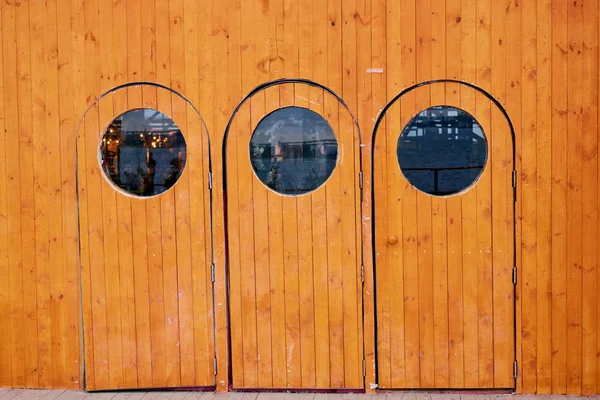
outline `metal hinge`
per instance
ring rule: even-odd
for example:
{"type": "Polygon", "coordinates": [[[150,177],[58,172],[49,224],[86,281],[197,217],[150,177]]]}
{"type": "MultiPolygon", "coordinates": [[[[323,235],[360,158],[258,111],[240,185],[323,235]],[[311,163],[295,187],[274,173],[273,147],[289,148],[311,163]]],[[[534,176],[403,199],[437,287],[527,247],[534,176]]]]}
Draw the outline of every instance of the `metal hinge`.
{"type": "Polygon", "coordinates": [[[516,378],[518,377],[518,363],[515,359],[513,369],[513,377],[516,378]]]}
{"type": "Polygon", "coordinates": [[[216,377],[217,373],[217,361],[216,356],[213,360],[214,374],[216,377]]]}
{"type": "Polygon", "coordinates": [[[215,281],[215,265],[213,262],[211,265],[211,282],[214,283],[215,281]]]}
{"type": "Polygon", "coordinates": [[[361,265],[361,282],[364,283],[365,281],[365,276],[364,265],[361,265]]]}
{"type": "Polygon", "coordinates": [[[363,361],[363,377],[366,377],[366,362],[364,358],[363,361]]]}
{"type": "Polygon", "coordinates": [[[362,189],[363,187],[363,175],[361,170],[359,173],[359,188],[362,189]]]}
{"type": "Polygon", "coordinates": [[[514,196],[513,200],[515,204],[517,201],[517,174],[516,170],[513,170],[512,176],[513,192],[514,196]]]}
{"type": "Polygon", "coordinates": [[[512,280],[513,284],[516,285],[517,283],[517,267],[515,267],[517,266],[513,267],[512,280]]]}
{"type": "Polygon", "coordinates": [[[211,172],[209,172],[208,175],[208,182],[209,190],[212,190],[213,188],[213,177],[211,172]]]}

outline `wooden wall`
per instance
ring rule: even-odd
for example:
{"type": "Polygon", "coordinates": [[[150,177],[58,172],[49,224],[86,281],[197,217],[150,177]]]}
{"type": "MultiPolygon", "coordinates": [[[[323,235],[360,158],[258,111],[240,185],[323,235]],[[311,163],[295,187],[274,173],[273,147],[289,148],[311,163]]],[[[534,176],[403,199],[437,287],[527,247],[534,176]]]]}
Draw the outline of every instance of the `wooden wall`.
{"type": "MultiPolygon", "coordinates": [[[[1,60],[0,99],[0,371],[0,386],[31,387],[81,387],[81,343],[76,175],[76,127],[85,109],[100,95],[101,89],[144,79],[164,84],[185,95],[200,111],[210,132],[215,176],[216,339],[218,366],[217,385],[222,391],[228,384],[224,237],[221,143],[226,122],[243,96],[257,84],[282,77],[301,77],[316,80],[332,89],[348,103],[363,133],[364,192],[370,194],[370,138],[375,117],[388,101],[404,87],[425,79],[450,78],[473,82],[491,93],[506,107],[516,128],[518,181],[517,226],[517,352],[520,368],[517,390],[526,393],[600,393],[600,322],[598,260],[598,173],[599,9],[597,0],[282,0],[115,0],[7,0],[0,3],[1,60]],[[367,73],[368,68],[383,68],[383,73],[367,73]]],[[[367,358],[367,386],[374,381],[374,320],[370,195],[363,204],[366,278],[365,295],[365,354],[367,358]]]]}

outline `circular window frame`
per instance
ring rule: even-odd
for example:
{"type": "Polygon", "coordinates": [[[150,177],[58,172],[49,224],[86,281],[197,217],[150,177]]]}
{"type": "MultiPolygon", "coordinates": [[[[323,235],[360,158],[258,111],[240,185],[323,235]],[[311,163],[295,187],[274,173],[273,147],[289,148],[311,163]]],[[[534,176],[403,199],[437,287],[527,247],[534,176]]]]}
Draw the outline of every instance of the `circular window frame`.
{"type": "Polygon", "coordinates": [[[335,131],[332,126],[331,122],[321,113],[306,107],[295,105],[286,106],[277,108],[264,115],[259,121],[250,136],[248,143],[248,161],[251,167],[252,172],[255,179],[268,190],[277,195],[289,198],[298,198],[307,195],[311,195],[323,188],[336,172],[341,161],[342,146],[335,131]],[[304,193],[294,194],[288,194],[279,192],[265,184],[257,174],[252,162],[251,151],[252,139],[255,134],[257,129],[266,118],[279,111],[290,108],[297,108],[307,110],[321,117],[327,124],[334,136],[336,142],[337,150],[334,168],[323,182],[313,189],[304,193]]]}
{"type": "Polygon", "coordinates": [[[403,179],[416,191],[425,195],[435,198],[451,198],[451,197],[463,195],[473,189],[479,182],[488,169],[488,165],[490,161],[490,142],[487,137],[486,132],[482,124],[468,111],[462,108],[447,104],[434,104],[417,111],[401,129],[396,142],[396,165],[403,179]],[[481,169],[478,175],[470,184],[459,191],[452,193],[440,195],[429,193],[417,187],[407,178],[402,169],[398,155],[398,145],[405,130],[418,115],[423,112],[436,107],[449,107],[463,112],[473,119],[480,126],[486,146],[485,160],[481,169]]]}
{"type": "Polygon", "coordinates": [[[182,176],[187,170],[186,168],[188,164],[187,155],[187,141],[183,132],[179,127],[180,126],[171,115],[165,113],[157,109],[149,107],[135,107],[126,110],[111,119],[100,132],[98,144],[98,150],[97,165],[100,171],[100,173],[105,180],[112,188],[116,192],[132,199],[141,200],[154,199],[174,189],[180,181],[182,176]],[[139,110],[153,110],[161,113],[171,119],[179,129],[185,143],[186,149],[186,156],[185,163],[177,180],[169,189],[151,196],[139,196],[128,192],[115,184],[102,167],[102,157],[103,155],[101,149],[104,137],[111,124],[117,119],[132,111],[137,111],[139,110]]]}

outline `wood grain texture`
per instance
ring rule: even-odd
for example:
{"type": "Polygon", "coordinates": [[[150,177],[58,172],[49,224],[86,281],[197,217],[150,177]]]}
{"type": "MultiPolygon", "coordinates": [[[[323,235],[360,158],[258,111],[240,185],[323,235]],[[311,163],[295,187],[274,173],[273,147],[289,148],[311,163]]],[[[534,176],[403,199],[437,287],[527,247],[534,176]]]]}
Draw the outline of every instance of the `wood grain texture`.
{"type": "MultiPolygon", "coordinates": [[[[516,345],[519,370],[516,389],[523,393],[596,395],[600,390],[600,322],[598,258],[599,165],[598,161],[599,27],[597,1],[435,0],[281,0],[171,0],[167,1],[49,0],[10,1],[0,3],[0,329],[0,387],[81,388],[83,361],[88,387],[148,387],[197,384],[213,376],[213,354],[217,354],[217,387],[225,391],[229,385],[227,301],[233,326],[242,323],[260,339],[231,344],[234,383],[245,377],[258,386],[332,388],[351,382],[362,388],[362,358],[366,360],[366,383],[407,387],[413,382],[437,388],[481,387],[512,381],[511,370],[503,368],[516,345]],[[391,108],[380,128],[385,138],[370,148],[374,121],[388,101],[408,85],[431,78],[454,78],[485,88],[505,106],[516,129],[517,202],[516,207],[516,343],[503,339],[503,323],[489,325],[487,318],[512,324],[511,308],[495,307],[502,299],[482,290],[493,283],[497,295],[510,289],[506,270],[487,271],[487,266],[510,262],[513,254],[478,251],[512,244],[511,226],[501,223],[512,211],[511,199],[501,199],[490,180],[459,198],[431,199],[390,184],[401,177],[392,147],[403,124],[425,102],[454,104],[481,117],[494,133],[502,121],[488,101],[463,88],[448,85],[408,98],[391,108]],[[357,117],[364,145],[360,167],[355,128],[337,104],[316,88],[267,92],[241,123],[234,120],[231,135],[247,135],[258,115],[293,102],[330,117],[338,130],[355,139],[344,144],[347,161],[328,189],[287,205],[281,197],[253,183],[238,201],[228,196],[229,227],[225,225],[221,149],[226,123],[241,100],[255,85],[283,77],[309,78],[336,91],[357,117]],[[137,205],[108,188],[97,168],[97,138],[108,118],[121,110],[152,104],[169,110],[189,132],[203,129],[193,110],[173,97],[134,87],[106,98],[76,129],[87,107],[109,88],[141,80],[161,83],[186,96],[202,115],[210,133],[210,142],[197,133],[187,143],[196,155],[212,151],[214,186],[211,221],[207,158],[190,159],[189,172],[171,194],[137,205]],[[234,290],[227,299],[226,259],[231,270],[259,280],[257,287],[245,286],[260,301],[244,303],[255,317],[234,310],[244,299],[234,290]],[[411,252],[394,251],[388,243],[391,220],[406,221],[397,237],[411,252]],[[361,167],[364,173],[362,205],[356,188],[346,194],[344,182],[361,167]],[[378,225],[372,238],[371,186],[390,188],[377,194],[378,225]],[[364,303],[360,281],[341,285],[365,263],[364,303]],[[246,272],[238,260],[247,256],[268,269],[246,272]],[[425,316],[415,324],[395,324],[390,315],[425,316]],[[212,305],[210,267],[214,254],[216,271],[214,311],[212,305]],[[247,221],[239,209],[251,199],[257,199],[247,221]],[[329,229],[320,222],[351,221],[329,229]],[[309,265],[331,265],[331,269],[310,271],[309,265]],[[261,363],[244,365],[244,353],[261,363]],[[235,246],[226,232],[238,232],[235,246]],[[207,233],[213,225],[214,248],[207,233]]],[[[252,176],[236,158],[227,158],[228,169],[252,176]]],[[[510,142],[491,142],[491,150],[505,152],[510,142]]],[[[230,149],[245,156],[244,141],[230,149]]],[[[502,162],[492,165],[494,173],[504,173],[502,162]]],[[[231,275],[231,288],[245,283],[231,275]]]]}
{"type": "MultiPolygon", "coordinates": [[[[474,109],[473,116],[481,123],[491,149],[488,155],[488,163],[478,183],[471,190],[455,196],[423,199],[427,195],[417,192],[400,173],[396,156],[398,135],[404,125],[394,123],[400,110],[400,121],[407,123],[416,113],[439,103],[440,92],[445,98],[443,104],[470,109],[477,103],[465,101],[470,98],[485,105],[484,97],[473,90],[457,84],[438,83],[415,89],[416,109],[411,107],[404,111],[404,97],[389,109],[384,116],[387,128],[375,141],[375,159],[387,157],[387,170],[380,171],[382,164],[375,162],[375,250],[379,257],[386,257],[392,261],[377,263],[376,276],[378,300],[384,303],[377,309],[378,342],[384,356],[378,360],[380,371],[406,371],[405,381],[391,379],[384,381],[380,375],[380,388],[425,388],[444,387],[511,387],[513,383],[511,373],[514,347],[512,317],[513,303],[511,275],[512,271],[512,208],[507,207],[513,200],[512,180],[512,141],[508,124],[499,111],[493,114],[490,105],[474,109]],[[430,324],[434,327],[451,326],[455,323],[440,303],[439,297],[452,300],[453,306],[465,309],[464,366],[477,359],[479,366],[474,377],[463,371],[466,380],[452,383],[445,379],[444,366],[450,362],[450,352],[440,349],[432,363],[419,361],[418,376],[411,369],[410,358],[417,354],[420,358],[435,348],[426,334],[409,331],[423,324],[430,324]],[[462,259],[462,292],[455,292],[461,286],[440,284],[440,269],[445,272],[444,264],[455,257],[440,258],[450,252],[466,254],[462,259]],[[447,231],[455,231],[456,198],[465,202],[464,213],[462,220],[462,231],[445,241],[447,231]],[[406,359],[385,356],[389,348],[394,349],[406,347],[406,359]],[[435,292],[444,291],[434,294],[427,266],[433,262],[435,270],[435,292]],[[404,309],[396,307],[393,298],[404,290],[404,309]],[[402,214],[391,213],[393,203],[403,203],[402,214]],[[433,223],[435,227],[433,233],[419,233],[418,229],[425,229],[433,223]],[[403,260],[394,262],[395,253],[405,254],[403,260]],[[476,206],[469,206],[469,200],[476,194],[476,206]],[[376,206],[387,197],[387,208],[376,206]],[[478,324],[472,332],[466,333],[474,323],[478,324]],[[379,183],[382,176],[388,181],[385,185],[379,183]],[[395,195],[396,188],[403,188],[400,195],[395,195]],[[433,240],[434,251],[426,244],[433,240]],[[445,240],[438,240],[440,229],[445,240]],[[447,218],[444,210],[451,210],[447,218]],[[494,210],[499,210],[500,215],[495,216],[494,210]],[[415,233],[415,219],[419,221],[415,233]],[[412,304],[418,299],[418,307],[412,304]],[[433,252],[433,257],[426,255],[433,252]]],[[[428,328],[432,335],[435,329],[428,328]]]]}
{"type": "MultiPolygon", "coordinates": [[[[102,131],[98,129],[87,131],[84,144],[89,148],[86,160],[95,160],[87,168],[86,182],[96,178],[104,207],[114,208],[114,216],[130,216],[128,220],[119,219],[120,226],[110,220],[113,216],[91,212],[84,214],[86,224],[99,224],[103,229],[94,240],[90,229],[88,243],[104,242],[104,271],[99,262],[91,263],[86,260],[81,264],[86,274],[94,278],[85,282],[98,301],[89,302],[85,296],[83,303],[84,315],[92,313],[91,323],[94,336],[85,335],[86,347],[90,347],[95,367],[86,387],[91,390],[149,387],[175,387],[183,385],[209,387],[214,385],[213,360],[214,355],[213,339],[210,229],[203,214],[210,211],[198,208],[206,203],[208,160],[205,143],[206,135],[200,116],[189,104],[169,90],[152,87],[137,87],[121,89],[102,98],[91,110],[99,109],[92,121],[98,126],[107,126],[117,116],[129,109],[153,107],[171,116],[186,137],[186,128],[194,132],[187,144],[187,164],[174,189],[157,198],[141,199],[117,193],[107,180],[99,176],[95,156],[102,131]],[[195,204],[194,211],[203,228],[197,229],[190,219],[190,204],[195,204]],[[192,241],[195,245],[194,279],[190,268],[192,241]],[[99,325],[94,315],[105,316],[108,326],[99,325]],[[126,325],[124,313],[133,313],[136,317],[126,325]],[[122,278],[135,284],[131,288],[118,282],[122,278]],[[196,177],[198,184],[192,186],[188,185],[190,175],[196,177]],[[103,301],[103,287],[111,296],[103,301]],[[107,347],[102,346],[102,340],[114,341],[107,347]],[[137,361],[125,362],[133,355],[137,361]],[[109,322],[116,314],[119,321],[109,322]],[[132,328],[133,332],[125,331],[122,327],[132,328]],[[196,366],[196,359],[204,361],[196,366]]],[[[79,197],[89,203],[93,201],[80,187],[79,197]]],[[[89,112],[84,121],[87,127],[89,112]]]]}
{"type": "Polygon", "coordinates": [[[358,141],[351,116],[333,96],[323,90],[299,83],[288,83],[269,88],[257,93],[243,105],[234,117],[225,150],[231,163],[227,164],[228,234],[230,255],[229,272],[233,386],[238,388],[361,388],[362,355],[359,323],[361,316],[360,303],[360,249],[357,243],[359,216],[356,204],[358,141]],[[323,186],[308,194],[297,196],[281,196],[266,187],[251,170],[248,147],[250,136],[262,118],[280,108],[289,106],[304,107],[321,113],[336,133],[339,149],[343,152],[332,175],[323,186]],[[329,368],[321,361],[329,360],[329,368]]]}

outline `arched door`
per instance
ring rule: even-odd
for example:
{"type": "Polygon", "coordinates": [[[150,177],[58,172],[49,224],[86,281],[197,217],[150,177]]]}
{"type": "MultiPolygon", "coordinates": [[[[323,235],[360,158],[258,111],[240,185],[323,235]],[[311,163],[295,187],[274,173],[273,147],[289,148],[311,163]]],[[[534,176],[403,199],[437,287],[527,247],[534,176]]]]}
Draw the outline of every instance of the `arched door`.
{"type": "Polygon", "coordinates": [[[212,261],[209,174],[209,147],[206,129],[197,111],[175,92],[157,85],[142,84],[123,87],[108,93],[91,106],[81,121],[78,131],[78,189],[85,374],[85,388],[89,390],[183,387],[214,387],[214,333],[211,270],[212,261]]]}
{"type": "Polygon", "coordinates": [[[509,122],[497,104],[476,88],[456,82],[439,82],[417,87],[396,99],[381,117],[375,133],[373,162],[374,254],[376,269],[377,363],[379,388],[514,388],[513,365],[515,359],[514,290],[512,275],[515,264],[514,232],[513,139],[509,122]]]}
{"type": "Polygon", "coordinates": [[[336,97],[323,88],[306,83],[278,82],[253,94],[242,103],[232,118],[224,144],[227,217],[229,296],[232,384],[236,388],[362,388],[362,308],[360,206],[359,174],[360,170],[359,133],[350,113],[336,97]]]}

